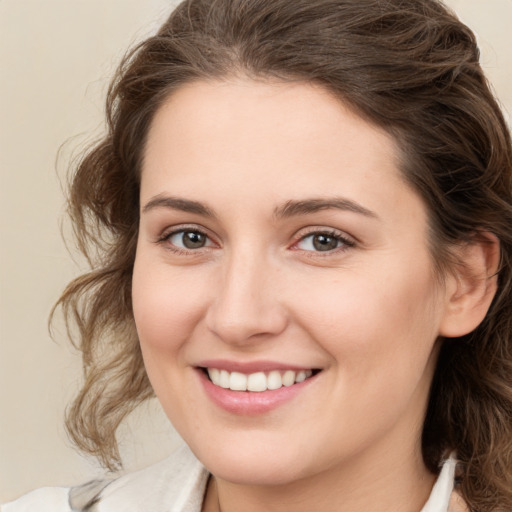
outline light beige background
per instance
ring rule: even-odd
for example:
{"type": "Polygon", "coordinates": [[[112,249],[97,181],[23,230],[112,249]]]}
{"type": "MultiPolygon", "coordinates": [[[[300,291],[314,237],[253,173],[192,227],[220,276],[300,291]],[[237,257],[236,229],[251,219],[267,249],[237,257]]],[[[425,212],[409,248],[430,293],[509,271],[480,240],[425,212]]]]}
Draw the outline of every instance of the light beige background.
{"type": "MultiPolygon", "coordinates": [[[[169,0],[0,0],[0,382],[0,501],[11,499],[32,488],[47,485],[68,485],[81,482],[102,473],[98,466],[75,453],[66,438],[62,425],[63,409],[80,382],[80,364],[59,331],[54,342],[48,337],[46,323],[49,310],[68,280],[78,273],[80,266],[72,262],[61,239],[59,225],[63,218],[63,196],[57,175],[64,176],[69,155],[92,136],[101,133],[103,100],[109,76],[126,48],[154,30],[176,2],[169,0]],[[58,164],[55,159],[60,145],[73,137],[63,148],[58,164]]],[[[512,113],[512,0],[449,0],[450,4],[478,34],[483,54],[482,61],[505,109],[512,113]]],[[[121,432],[122,448],[128,470],[164,457],[178,441],[156,404],[152,403],[133,416],[121,432]]]]}

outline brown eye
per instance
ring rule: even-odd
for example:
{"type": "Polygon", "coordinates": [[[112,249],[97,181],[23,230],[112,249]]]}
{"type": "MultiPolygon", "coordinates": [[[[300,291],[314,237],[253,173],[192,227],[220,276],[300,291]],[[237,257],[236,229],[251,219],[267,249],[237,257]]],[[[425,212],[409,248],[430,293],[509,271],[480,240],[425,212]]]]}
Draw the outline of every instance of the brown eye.
{"type": "Polygon", "coordinates": [[[338,247],[339,241],[335,238],[328,235],[321,234],[313,236],[313,245],[316,250],[321,251],[328,251],[336,249],[338,247]]]}
{"type": "Polygon", "coordinates": [[[183,232],[183,243],[186,248],[191,249],[195,249],[200,248],[205,246],[206,240],[206,236],[201,233],[195,232],[183,232]]]}
{"type": "Polygon", "coordinates": [[[304,237],[297,243],[296,247],[301,250],[315,252],[328,252],[350,247],[354,247],[354,243],[340,234],[327,232],[315,232],[317,233],[312,233],[304,237]]]}
{"type": "Polygon", "coordinates": [[[174,233],[168,238],[169,242],[173,245],[180,248],[192,250],[202,248],[208,245],[210,245],[208,237],[205,234],[198,231],[187,230],[183,230],[174,233]]]}

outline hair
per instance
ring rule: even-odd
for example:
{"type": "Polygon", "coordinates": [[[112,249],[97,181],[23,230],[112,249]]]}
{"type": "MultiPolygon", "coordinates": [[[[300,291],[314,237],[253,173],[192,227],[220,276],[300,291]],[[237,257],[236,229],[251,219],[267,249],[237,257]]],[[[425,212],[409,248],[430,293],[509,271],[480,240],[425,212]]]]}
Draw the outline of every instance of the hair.
{"type": "Polygon", "coordinates": [[[74,343],[83,354],[84,385],[67,413],[67,428],[77,447],[99,458],[111,470],[121,463],[115,433],[124,416],[153,394],[143,363],[132,313],[131,283],[139,221],[139,183],[146,138],[155,112],[173,91],[192,81],[227,79],[234,76],[321,84],[365,119],[391,133],[399,145],[403,177],[424,200],[429,214],[432,258],[441,274],[451,265],[450,248],[473,240],[482,232],[492,233],[500,240],[501,258],[497,293],[485,320],[469,335],[443,341],[429,399],[422,439],[424,464],[434,473],[448,452],[455,449],[460,463],[459,489],[472,511],[485,512],[512,507],[512,266],[512,149],[509,131],[479,64],[479,51],[473,33],[438,0],[184,0],[157,32],[125,56],[109,89],[106,106],[107,134],[82,156],[70,181],[69,210],[79,248],[88,257],[92,270],[70,282],[56,306],[62,306],[70,332],[77,327],[74,343]]]}

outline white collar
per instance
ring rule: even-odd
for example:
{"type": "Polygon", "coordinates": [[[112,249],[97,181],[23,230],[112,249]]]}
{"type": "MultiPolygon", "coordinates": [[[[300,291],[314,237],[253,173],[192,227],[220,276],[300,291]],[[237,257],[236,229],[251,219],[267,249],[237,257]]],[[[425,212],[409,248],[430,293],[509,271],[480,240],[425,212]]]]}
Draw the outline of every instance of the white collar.
{"type": "MultiPolygon", "coordinates": [[[[200,512],[209,474],[185,445],[169,458],[162,462],[144,470],[124,476],[108,485],[101,494],[101,505],[100,510],[105,511],[123,510],[127,512],[143,510],[157,510],[163,505],[173,505],[172,510],[178,512],[200,512]]],[[[449,503],[454,486],[455,469],[457,462],[453,453],[444,463],[439,475],[428,500],[420,512],[448,512],[449,503]]]]}
{"type": "Polygon", "coordinates": [[[427,502],[420,512],[448,512],[449,503],[453,491],[455,471],[457,462],[453,453],[444,463],[440,473],[427,502]]]}

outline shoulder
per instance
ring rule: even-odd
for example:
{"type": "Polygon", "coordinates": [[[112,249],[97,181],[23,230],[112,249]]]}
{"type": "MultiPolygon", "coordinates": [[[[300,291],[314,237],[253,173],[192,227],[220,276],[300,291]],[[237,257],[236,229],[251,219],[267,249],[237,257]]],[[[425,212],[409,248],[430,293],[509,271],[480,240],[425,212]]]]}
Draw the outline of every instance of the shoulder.
{"type": "Polygon", "coordinates": [[[178,512],[200,512],[208,477],[208,473],[186,446],[182,447],[166,459],[145,469],[124,475],[114,480],[97,481],[73,488],[46,488],[32,492],[15,501],[2,506],[1,512],[75,512],[88,510],[102,512],[112,512],[121,510],[125,512],[145,512],[149,510],[158,510],[172,506],[172,510],[178,512]]]}
{"type": "Polygon", "coordinates": [[[33,512],[37,510],[39,512],[71,512],[69,504],[69,488],[62,487],[54,488],[47,487],[33,491],[12,502],[1,505],[0,512],[33,512]]]}
{"type": "Polygon", "coordinates": [[[168,458],[154,465],[140,471],[128,474],[111,482],[103,491],[98,507],[98,512],[108,512],[122,510],[126,512],[145,512],[149,510],[160,510],[164,504],[168,509],[172,504],[172,512],[200,512],[209,474],[187,447],[183,446],[168,458]]]}

